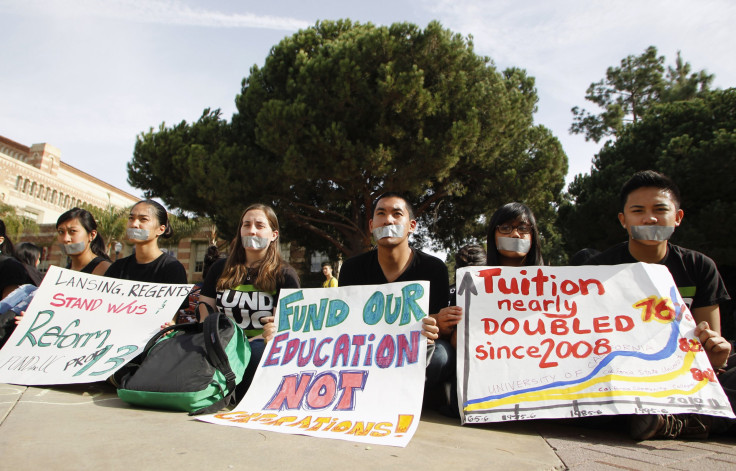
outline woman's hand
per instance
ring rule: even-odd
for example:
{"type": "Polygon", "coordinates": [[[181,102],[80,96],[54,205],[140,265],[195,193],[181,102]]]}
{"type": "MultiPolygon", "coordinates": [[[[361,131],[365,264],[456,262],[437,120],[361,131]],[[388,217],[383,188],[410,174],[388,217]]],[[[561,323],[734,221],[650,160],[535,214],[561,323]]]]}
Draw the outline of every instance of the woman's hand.
{"type": "Polygon", "coordinates": [[[276,326],[274,322],[274,316],[267,316],[260,319],[260,321],[263,326],[263,331],[262,336],[266,344],[271,340],[272,340],[275,335],[277,331],[276,326]]]}
{"type": "Polygon", "coordinates": [[[22,319],[22,318],[25,314],[25,311],[21,311],[20,314],[14,317],[15,323],[17,325],[19,324],[22,319]]]}

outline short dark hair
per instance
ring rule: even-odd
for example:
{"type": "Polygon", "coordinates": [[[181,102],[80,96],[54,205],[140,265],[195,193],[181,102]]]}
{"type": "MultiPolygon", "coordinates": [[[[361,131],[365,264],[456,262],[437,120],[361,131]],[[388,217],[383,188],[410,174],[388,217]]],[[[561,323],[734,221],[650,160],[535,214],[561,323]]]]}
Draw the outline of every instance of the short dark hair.
{"type": "Polygon", "coordinates": [[[330,268],[334,268],[331,262],[328,261],[321,263],[321,267],[329,266],[330,268]]]}
{"type": "Polygon", "coordinates": [[[383,199],[393,197],[402,199],[404,201],[411,220],[415,220],[414,209],[412,205],[407,197],[397,192],[388,191],[383,193],[376,198],[373,203],[372,207],[371,216],[374,215],[379,202],[383,199]]]}
{"type": "Polygon", "coordinates": [[[456,268],[460,268],[468,266],[481,266],[486,265],[487,259],[486,250],[480,245],[466,245],[459,249],[455,256],[455,263],[456,268]]]}
{"type": "Polygon", "coordinates": [[[681,200],[679,188],[670,178],[658,172],[651,170],[646,170],[637,172],[625,182],[620,191],[620,202],[621,212],[625,209],[626,202],[630,193],[640,188],[649,187],[657,188],[668,192],[673,200],[678,210],[680,208],[681,200]]]}
{"type": "Polygon", "coordinates": [[[544,264],[541,252],[540,240],[536,220],[530,208],[523,204],[517,202],[513,202],[504,205],[497,210],[491,217],[488,228],[487,243],[487,262],[489,266],[496,266],[500,265],[500,261],[498,252],[495,241],[495,231],[498,226],[504,223],[519,220],[528,224],[532,227],[531,238],[532,238],[530,250],[525,259],[524,266],[536,266],[544,264]]]}

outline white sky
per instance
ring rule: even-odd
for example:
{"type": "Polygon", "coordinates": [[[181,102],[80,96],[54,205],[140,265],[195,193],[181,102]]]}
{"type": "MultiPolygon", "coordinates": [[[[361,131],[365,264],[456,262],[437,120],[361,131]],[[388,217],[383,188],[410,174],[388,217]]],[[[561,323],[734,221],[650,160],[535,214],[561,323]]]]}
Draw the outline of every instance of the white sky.
{"type": "Polygon", "coordinates": [[[672,65],[678,49],[695,70],[705,69],[716,76],[715,87],[736,87],[736,36],[730,32],[736,20],[736,3],[732,0],[553,0],[378,0],[356,2],[348,0],[279,1],[217,0],[0,0],[0,135],[25,145],[46,142],[61,149],[63,161],[132,193],[140,194],[126,183],[126,163],[131,159],[136,136],[154,126],[196,120],[205,108],[221,108],[227,120],[235,112],[234,99],[252,64],[262,66],[270,48],[284,37],[319,20],[345,18],[378,24],[408,21],[423,27],[434,18],[455,32],[473,36],[476,52],[491,57],[500,70],[512,66],[522,68],[535,78],[540,99],[536,122],[549,127],[562,143],[570,161],[569,182],[576,173],[587,173],[598,145],[586,142],[581,135],[568,135],[573,105],[593,109],[583,98],[588,84],[603,78],[607,67],[617,65],[626,55],[638,55],[654,44],[672,65]]]}

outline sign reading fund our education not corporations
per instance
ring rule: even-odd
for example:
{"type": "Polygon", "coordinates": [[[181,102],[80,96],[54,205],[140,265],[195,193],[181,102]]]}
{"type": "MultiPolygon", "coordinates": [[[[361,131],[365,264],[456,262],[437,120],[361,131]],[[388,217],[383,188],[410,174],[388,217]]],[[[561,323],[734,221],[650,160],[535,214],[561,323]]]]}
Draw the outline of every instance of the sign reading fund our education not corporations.
{"type": "Polygon", "coordinates": [[[122,280],[83,273],[51,266],[19,324],[0,352],[0,382],[27,385],[69,384],[102,381],[138,354],[163,323],[170,321],[188,294],[192,285],[172,285],[122,280]]]}
{"type": "Polygon", "coordinates": [[[422,319],[427,315],[430,283],[423,281],[378,285],[281,291],[275,318],[278,330],[273,340],[268,343],[249,391],[233,411],[207,416],[199,419],[213,423],[287,433],[387,445],[406,446],[416,430],[420,417],[426,362],[426,339],[421,334],[422,319]]]}
{"type": "Polygon", "coordinates": [[[638,263],[618,266],[553,267],[469,267],[458,270],[458,303],[467,313],[458,328],[458,395],[463,423],[493,422],[543,418],[568,418],[618,414],[661,414],[690,412],[718,416],[735,417],[700,342],[694,336],[695,323],[677,290],[670,274],[665,266],[638,263]]]}

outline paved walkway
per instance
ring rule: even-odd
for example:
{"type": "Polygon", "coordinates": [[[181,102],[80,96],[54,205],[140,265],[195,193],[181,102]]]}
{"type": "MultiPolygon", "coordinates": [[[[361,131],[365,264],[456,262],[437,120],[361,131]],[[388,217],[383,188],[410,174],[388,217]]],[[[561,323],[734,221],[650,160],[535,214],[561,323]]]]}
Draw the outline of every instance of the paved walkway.
{"type": "Polygon", "coordinates": [[[0,385],[0,470],[52,469],[57,470],[205,469],[312,470],[347,468],[351,470],[462,469],[545,470],[627,469],[632,470],[658,469],[707,470],[736,469],[736,438],[708,442],[654,441],[636,443],[615,431],[581,429],[554,421],[535,421],[467,427],[461,427],[454,421],[432,413],[424,413],[417,432],[407,448],[371,445],[208,424],[197,421],[182,413],[137,409],[120,401],[111,387],[103,383],[46,388],[0,385]]]}

